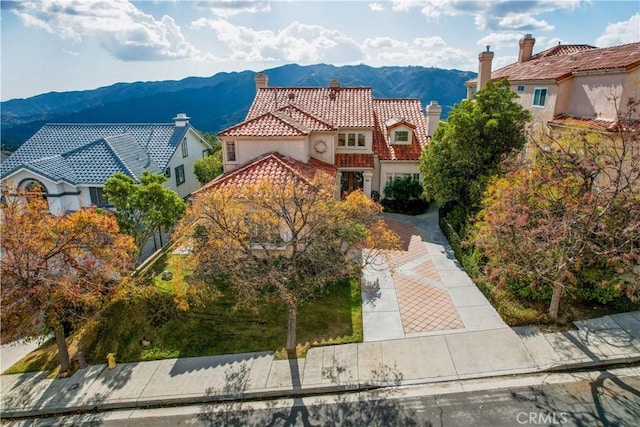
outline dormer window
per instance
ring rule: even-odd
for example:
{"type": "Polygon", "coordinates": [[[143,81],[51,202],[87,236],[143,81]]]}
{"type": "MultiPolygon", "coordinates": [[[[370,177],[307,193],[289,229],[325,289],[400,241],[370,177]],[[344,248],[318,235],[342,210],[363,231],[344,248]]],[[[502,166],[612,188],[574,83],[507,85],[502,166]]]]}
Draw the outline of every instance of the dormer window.
{"type": "Polygon", "coordinates": [[[399,130],[394,132],[394,142],[397,143],[407,143],[409,140],[409,132],[406,130],[399,130]]]}

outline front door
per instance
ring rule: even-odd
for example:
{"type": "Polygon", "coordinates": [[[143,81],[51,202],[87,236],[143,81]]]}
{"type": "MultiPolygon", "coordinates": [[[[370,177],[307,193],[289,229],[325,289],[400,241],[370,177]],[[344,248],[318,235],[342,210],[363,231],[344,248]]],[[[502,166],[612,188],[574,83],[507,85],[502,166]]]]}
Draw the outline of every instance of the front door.
{"type": "Polygon", "coordinates": [[[355,190],[359,189],[363,190],[364,181],[362,172],[350,172],[342,171],[341,174],[341,193],[343,197],[355,190]]]}

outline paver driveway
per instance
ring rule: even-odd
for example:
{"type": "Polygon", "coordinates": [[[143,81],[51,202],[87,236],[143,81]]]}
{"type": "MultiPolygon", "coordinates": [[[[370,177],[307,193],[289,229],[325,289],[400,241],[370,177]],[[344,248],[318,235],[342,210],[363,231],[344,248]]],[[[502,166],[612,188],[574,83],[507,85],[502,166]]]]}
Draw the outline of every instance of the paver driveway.
{"type": "Polygon", "coordinates": [[[427,335],[508,328],[458,263],[438,225],[437,207],[433,206],[424,214],[416,217],[394,214],[384,214],[387,223],[401,238],[402,250],[388,252],[388,262],[378,260],[378,264],[367,267],[363,275],[363,307],[364,341],[371,341],[427,335]]]}

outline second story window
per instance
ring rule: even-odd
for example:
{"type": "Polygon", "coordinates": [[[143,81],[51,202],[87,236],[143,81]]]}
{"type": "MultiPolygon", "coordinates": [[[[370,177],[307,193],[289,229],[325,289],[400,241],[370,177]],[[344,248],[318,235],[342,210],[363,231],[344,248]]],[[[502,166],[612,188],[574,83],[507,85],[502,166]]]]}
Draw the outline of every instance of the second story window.
{"type": "Polygon", "coordinates": [[[231,141],[227,141],[225,147],[226,145],[226,153],[227,161],[229,162],[233,162],[237,161],[236,152],[236,147],[235,142],[231,141]]]}
{"type": "Polygon", "coordinates": [[[546,102],[547,92],[547,88],[534,88],[533,106],[538,107],[544,107],[546,102]]]}
{"type": "Polygon", "coordinates": [[[181,145],[182,151],[182,157],[188,157],[188,145],[187,140],[188,139],[184,138],[181,145]]]}
{"type": "Polygon", "coordinates": [[[366,146],[366,141],[364,133],[339,133],[338,136],[338,147],[359,147],[361,148],[366,146]]]}
{"type": "Polygon", "coordinates": [[[401,144],[405,144],[409,142],[409,131],[403,130],[401,131],[396,131],[394,132],[394,136],[393,143],[401,144]]]}
{"type": "Polygon", "coordinates": [[[180,165],[175,168],[176,185],[178,186],[185,182],[185,178],[184,165],[180,165]]]}

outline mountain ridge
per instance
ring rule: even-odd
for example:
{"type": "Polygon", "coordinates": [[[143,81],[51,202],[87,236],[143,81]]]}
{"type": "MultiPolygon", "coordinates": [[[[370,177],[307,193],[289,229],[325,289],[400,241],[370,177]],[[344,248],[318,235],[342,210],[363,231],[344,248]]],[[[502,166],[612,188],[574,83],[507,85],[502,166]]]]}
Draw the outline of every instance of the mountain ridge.
{"type": "MultiPolygon", "coordinates": [[[[13,99],[1,102],[1,142],[3,150],[14,151],[46,123],[167,123],[178,113],[183,112],[191,117],[191,125],[203,132],[216,133],[243,120],[255,94],[254,71],[221,72],[209,77],[187,77],[181,80],[119,83],[94,89],[64,92],[50,92],[27,98],[13,99]]],[[[343,86],[363,86],[372,88],[373,96],[377,98],[418,98],[424,107],[433,99],[443,106],[443,119],[447,116],[452,107],[466,96],[464,82],[476,76],[474,72],[414,66],[396,66],[374,67],[365,65],[337,66],[322,64],[303,66],[294,63],[263,71],[269,78],[269,86],[311,87],[324,86],[333,78],[337,78],[343,86]]]]}

